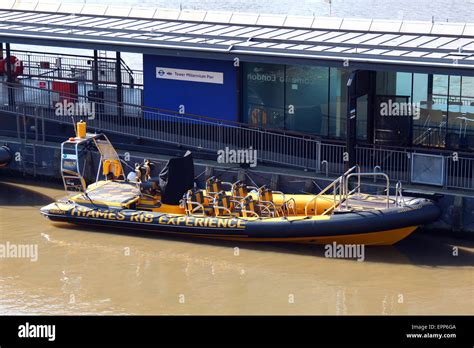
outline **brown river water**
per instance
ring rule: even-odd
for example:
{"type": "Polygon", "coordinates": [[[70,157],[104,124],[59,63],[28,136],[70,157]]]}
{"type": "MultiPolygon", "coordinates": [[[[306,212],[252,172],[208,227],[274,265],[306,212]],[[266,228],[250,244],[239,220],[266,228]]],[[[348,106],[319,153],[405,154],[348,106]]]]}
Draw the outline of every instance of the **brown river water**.
{"type": "Polygon", "coordinates": [[[149,234],[115,233],[102,229],[87,229],[66,225],[54,225],[40,215],[39,208],[65,195],[59,186],[47,187],[24,183],[6,183],[4,178],[0,186],[0,244],[37,244],[37,259],[0,257],[0,314],[268,314],[388,314],[474,314],[474,242],[416,233],[395,246],[366,248],[364,262],[348,259],[332,259],[324,257],[324,246],[243,244],[237,245],[233,242],[205,242],[188,239],[171,239],[149,234]],[[453,247],[458,247],[457,256],[453,256],[453,247]]]}

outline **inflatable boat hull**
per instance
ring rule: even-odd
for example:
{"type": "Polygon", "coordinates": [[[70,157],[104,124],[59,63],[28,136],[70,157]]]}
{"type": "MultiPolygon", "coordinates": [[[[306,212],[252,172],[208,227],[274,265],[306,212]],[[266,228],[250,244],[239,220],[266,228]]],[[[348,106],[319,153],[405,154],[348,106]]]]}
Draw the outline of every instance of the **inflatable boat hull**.
{"type": "Polygon", "coordinates": [[[408,206],[377,210],[338,213],[330,216],[314,216],[306,217],[300,216],[281,218],[253,219],[187,216],[178,214],[171,214],[124,209],[113,209],[82,205],[75,203],[53,203],[41,209],[41,213],[52,221],[107,227],[131,230],[155,232],[172,235],[240,241],[257,242],[287,242],[324,244],[333,242],[345,244],[391,245],[410,235],[419,226],[435,221],[439,216],[440,210],[433,202],[423,199],[411,199],[408,206]]]}

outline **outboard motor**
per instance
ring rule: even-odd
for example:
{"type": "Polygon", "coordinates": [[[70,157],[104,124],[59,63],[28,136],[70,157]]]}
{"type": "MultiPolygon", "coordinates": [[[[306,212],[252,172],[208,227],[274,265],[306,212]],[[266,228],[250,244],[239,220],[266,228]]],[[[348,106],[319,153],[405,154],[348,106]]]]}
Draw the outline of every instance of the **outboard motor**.
{"type": "Polygon", "coordinates": [[[5,167],[11,162],[12,156],[11,150],[5,145],[0,147],[0,167],[5,167]]]}

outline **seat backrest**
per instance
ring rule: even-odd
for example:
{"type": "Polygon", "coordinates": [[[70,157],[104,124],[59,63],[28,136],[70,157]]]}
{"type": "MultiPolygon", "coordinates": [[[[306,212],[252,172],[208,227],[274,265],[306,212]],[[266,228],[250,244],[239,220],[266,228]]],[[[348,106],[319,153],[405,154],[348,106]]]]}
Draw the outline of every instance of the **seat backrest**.
{"type": "Polygon", "coordinates": [[[227,208],[230,208],[230,201],[229,197],[224,191],[220,191],[217,195],[216,197],[216,201],[217,205],[227,208]]]}
{"type": "Polygon", "coordinates": [[[221,191],[215,195],[215,205],[214,207],[216,216],[221,215],[226,215],[229,213],[221,207],[231,210],[230,196],[229,198],[224,191],[221,191]]]}
{"type": "Polygon", "coordinates": [[[259,200],[262,201],[273,202],[273,195],[272,190],[269,189],[268,186],[264,185],[259,190],[259,200]]]}
{"type": "Polygon", "coordinates": [[[246,184],[241,181],[237,181],[237,182],[233,184],[233,193],[235,198],[239,198],[241,199],[247,196],[248,194],[248,190],[246,184]]]}
{"type": "Polygon", "coordinates": [[[196,206],[191,203],[193,202],[203,204],[204,202],[204,195],[202,191],[203,190],[191,189],[187,191],[186,198],[186,204],[189,211],[192,211],[196,206]]]}
{"type": "Polygon", "coordinates": [[[255,202],[251,196],[246,196],[242,201],[242,216],[244,217],[248,217],[252,215],[252,214],[247,213],[248,211],[253,212],[257,214],[259,214],[259,213],[255,204],[255,202]]]}
{"type": "Polygon", "coordinates": [[[207,193],[212,192],[212,186],[214,182],[215,178],[214,176],[209,178],[206,181],[206,189],[207,193]]]}
{"type": "Polygon", "coordinates": [[[208,194],[211,195],[215,195],[220,192],[222,191],[222,185],[221,180],[213,176],[206,181],[206,189],[208,194]]]}

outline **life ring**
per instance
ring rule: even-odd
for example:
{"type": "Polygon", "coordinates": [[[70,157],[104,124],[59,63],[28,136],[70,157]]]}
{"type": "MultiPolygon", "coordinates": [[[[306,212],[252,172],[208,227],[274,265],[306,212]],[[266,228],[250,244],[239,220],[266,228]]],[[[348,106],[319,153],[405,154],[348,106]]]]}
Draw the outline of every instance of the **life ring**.
{"type": "MultiPolygon", "coordinates": [[[[23,62],[15,56],[10,56],[11,71],[11,75],[15,77],[23,74],[24,70],[23,62]]],[[[4,75],[5,74],[7,73],[7,59],[5,58],[1,60],[0,61],[0,74],[4,75]]]]}

